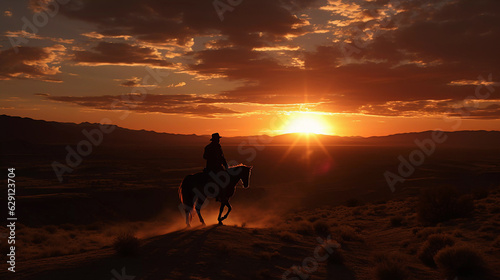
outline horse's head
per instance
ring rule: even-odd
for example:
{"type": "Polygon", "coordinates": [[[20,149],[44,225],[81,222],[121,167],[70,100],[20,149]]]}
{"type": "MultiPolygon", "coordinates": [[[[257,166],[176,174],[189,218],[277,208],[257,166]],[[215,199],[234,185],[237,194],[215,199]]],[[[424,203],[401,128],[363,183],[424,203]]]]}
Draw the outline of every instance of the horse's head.
{"type": "Polygon", "coordinates": [[[241,164],[228,169],[228,171],[230,175],[237,179],[242,181],[243,182],[243,186],[244,188],[248,188],[249,187],[249,183],[252,166],[247,166],[241,164]]]}
{"type": "Polygon", "coordinates": [[[241,179],[243,183],[243,187],[246,188],[250,187],[249,186],[249,182],[251,173],[252,166],[241,166],[242,170],[241,179]]]}

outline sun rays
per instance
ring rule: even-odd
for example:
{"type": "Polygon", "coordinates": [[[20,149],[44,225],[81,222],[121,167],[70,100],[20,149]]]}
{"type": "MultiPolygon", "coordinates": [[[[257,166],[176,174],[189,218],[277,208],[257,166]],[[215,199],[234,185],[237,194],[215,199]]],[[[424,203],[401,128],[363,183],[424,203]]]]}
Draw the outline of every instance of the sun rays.
{"type": "Polygon", "coordinates": [[[323,115],[311,112],[294,112],[289,114],[289,119],[284,124],[282,130],[285,134],[292,134],[291,137],[295,137],[292,143],[285,152],[280,160],[281,163],[289,155],[292,150],[298,146],[303,146],[305,149],[304,159],[307,166],[310,166],[310,158],[318,146],[322,152],[330,159],[332,159],[327,149],[321,141],[321,137],[327,135],[332,135],[332,127],[329,122],[327,122],[323,115]]]}

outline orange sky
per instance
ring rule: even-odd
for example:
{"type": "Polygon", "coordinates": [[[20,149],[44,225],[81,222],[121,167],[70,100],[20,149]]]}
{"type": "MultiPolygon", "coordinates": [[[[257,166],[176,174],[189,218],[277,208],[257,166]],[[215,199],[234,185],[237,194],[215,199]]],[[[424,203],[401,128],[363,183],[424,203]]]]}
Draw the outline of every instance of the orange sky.
{"type": "Polygon", "coordinates": [[[67,122],[101,122],[104,118],[122,127],[188,134],[209,134],[216,131],[226,136],[284,133],[294,131],[308,131],[348,136],[354,135],[369,136],[437,129],[452,130],[494,130],[500,127],[499,63],[500,29],[496,23],[500,20],[500,2],[492,0],[478,2],[463,0],[426,1],[298,0],[277,1],[257,0],[214,6],[212,1],[188,0],[182,2],[149,0],[137,2],[105,1],[56,2],[48,0],[45,6],[36,1],[1,1],[0,6],[0,114],[67,122]]]}

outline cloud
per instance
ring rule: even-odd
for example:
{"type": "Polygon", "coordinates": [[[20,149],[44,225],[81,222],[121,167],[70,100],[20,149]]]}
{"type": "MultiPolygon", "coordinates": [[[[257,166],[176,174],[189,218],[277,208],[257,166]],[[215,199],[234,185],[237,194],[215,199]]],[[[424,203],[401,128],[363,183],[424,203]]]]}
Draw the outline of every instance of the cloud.
{"type": "Polygon", "coordinates": [[[302,22],[294,13],[300,10],[316,5],[318,1],[296,0],[271,1],[263,0],[244,1],[231,11],[227,11],[224,15],[224,21],[221,21],[212,1],[196,0],[174,1],[162,1],[148,0],[139,2],[128,0],[124,1],[114,0],[107,1],[105,6],[100,1],[91,0],[82,0],[61,6],[61,12],[70,18],[78,19],[97,25],[100,31],[96,33],[106,36],[119,36],[123,35],[132,36],[141,41],[155,43],[175,40],[178,45],[183,45],[192,38],[198,36],[207,36],[217,33],[227,37],[228,41],[235,45],[257,47],[263,46],[264,39],[277,40],[291,34],[299,34],[303,32],[300,26],[302,22]]]}
{"type": "MultiPolygon", "coordinates": [[[[220,20],[211,1],[197,0],[171,1],[154,1],[110,0],[105,3],[95,0],[81,0],[61,6],[61,13],[70,18],[84,21],[97,27],[95,31],[82,34],[93,44],[90,49],[80,46],[74,50],[73,59],[78,65],[144,65],[175,68],[181,72],[193,75],[195,80],[222,78],[232,82],[239,82],[239,86],[204,99],[197,95],[187,95],[186,100],[178,96],[147,96],[158,103],[146,101],[137,107],[144,111],[165,112],[185,112],[192,115],[232,114],[226,105],[246,103],[277,106],[306,103],[328,112],[358,112],[385,116],[446,115],[452,103],[474,94],[476,85],[498,86],[499,62],[498,49],[500,42],[500,2],[496,0],[390,1],[386,0],[354,1],[261,0],[245,1],[224,14],[224,21],[220,20]],[[486,84],[475,80],[480,75],[486,77],[492,73],[495,79],[486,84]],[[321,41],[314,41],[312,35],[322,37],[321,41]]],[[[66,97],[63,101],[96,108],[107,108],[101,97],[97,100],[66,97]]],[[[497,108],[491,104],[471,112],[471,116],[482,118],[495,116],[497,108]]],[[[122,86],[139,87],[139,80],[135,78],[120,81],[122,86]]]]}
{"type": "Polygon", "coordinates": [[[56,78],[57,73],[61,73],[59,65],[65,54],[66,48],[61,45],[53,45],[55,46],[45,48],[37,47],[17,47],[17,53],[14,47],[0,52],[0,80],[23,79],[35,79],[50,82],[62,82],[60,79],[56,78]]]}
{"type": "Polygon", "coordinates": [[[131,77],[133,78],[125,79],[115,79],[115,81],[118,81],[122,83],[119,85],[126,87],[146,87],[144,88],[150,87],[154,88],[158,86],[156,85],[149,85],[143,84],[143,82],[141,78],[137,77],[131,77]]]}
{"type": "Polygon", "coordinates": [[[146,65],[160,67],[169,67],[173,64],[163,59],[158,51],[153,48],[127,44],[128,43],[114,43],[101,41],[94,47],[90,51],[86,50],[77,50],[73,52],[73,59],[77,64],[89,66],[112,65],[126,65],[130,66],[137,65],[146,65]]]}
{"type": "Polygon", "coordinates": [[[17,40],[16,38],[32,39],[39,40],[46,40],[62,44],[73,44],[75,40],[73,39],[67,39],[56,37],[41,36],[37,34],[28,32],[23,30],[18,30],[20,31],[9,31],[5,32],[5,36],[12,40],[12,42],[16,42],[17,40]]]}
{"type": "MultiPolygon", "coordinates": [[[[318,104],[317,108],[335,112],[358,112],[364,106],[382,104],[393,101],[408,102],[418,100],[460,100],[474,94],[475,90],[472,86],[481,82],[470,82],[480,75],[487,76],[500,70],[496,46],[500,45],[500,28],[493,22],[498,22],[500,15],[490,12],[498,9],[499,1],[485,0],[483,5],[473,3],[467,8],[470,2],[461,0],[436,3],[429,1],[403,1],[396,7],[389,1],[353,4],[347,9],[336,10],[332,7],[326,10],[341,12],[343,16],[353,20],[345,30],[338,31],[355,43],[359,32],[363,33],[363,45],[350,44],[358,51],[348,56],[342,49],[342,41],[335,41],[327,45],[317,47],[315,51],[298,51],[294,58],[304,66],[290,64],[284,65],[279,61],[282,56],[265,55],[242,47],[231,46],[193,52],[196,63],[189,65],[190,70],[201,75],[216,75],[231,80],[244,80],[246,85],[221,93],[225,96],[238,99],[242,102],[253,102],[273,104],[312,102],[318,104]],[[370,20],[365,22],[366,13],[373,14],[372,18],[389,16],[387,21],[370,20]],[[456,86],[468,82],[470,86],[456,86]]],[[[344,1],[330,1],[330,4],[344,5],[344,1]]],[[[499,84],[493,80],[492,85],[499,84]]]]}
{"type": "Polygon", "coordinates": [[[45,96],[49,100],[68,103],[99,110],[125,110],[140,113],[152,113],[175,114],[189,115],[194,116],[211,118],[220,115],[237,114],[238,112],[220,104],[235,102],[235,100],[231,100],[220,97],[208,96],[188,95],[184,94],[178,95],[156,95],[150,94],[146,95],[130,94],[125,95],[115,96],[108,95],[102,96],[82,96],[78,97],[72,96],[45,96]]]}
{"type": "Polygon", "coordinates": [[[186,85],[186,84],[185,82],[181,82],[176,84],[171,84],[166,87],[182,87],[186,85]]]}
{"type": "Polygon", "coordinates": [[[500,119],[500,100],[493,100],[474,99],[457,102],[450,100],[423,100],[403,102],[404,101],[393,101],[375,105],[367,105],[360,108],[360,113],[369,115],[388,116],[422,117],[428,116],[439,117],[459,117],[469,119],[500,119]]]}

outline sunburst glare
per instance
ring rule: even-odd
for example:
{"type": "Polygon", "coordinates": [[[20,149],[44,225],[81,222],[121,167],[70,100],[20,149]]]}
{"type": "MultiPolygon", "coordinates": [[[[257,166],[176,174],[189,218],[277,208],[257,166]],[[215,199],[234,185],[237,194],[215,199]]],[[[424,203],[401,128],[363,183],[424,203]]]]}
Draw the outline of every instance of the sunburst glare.
{"type": "Polygon", "coordinates": [[[316,113],[306,112],[295,112],[290,114],[290,116],[288,120],[285,124],[283,128],[283,133],[295,133],[312,134],[310,133],[319,134],[326,134],[328,135],[333,134],[330,124],[326,121],[322,115],[316,113]]]}

